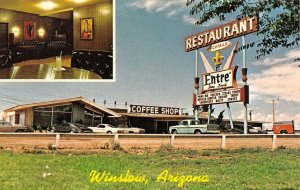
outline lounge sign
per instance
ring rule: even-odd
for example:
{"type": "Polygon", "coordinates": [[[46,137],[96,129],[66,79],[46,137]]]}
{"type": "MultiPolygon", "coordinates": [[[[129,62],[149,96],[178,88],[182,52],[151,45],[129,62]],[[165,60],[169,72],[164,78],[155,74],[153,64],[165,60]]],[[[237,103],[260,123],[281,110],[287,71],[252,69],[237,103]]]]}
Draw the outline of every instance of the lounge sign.
{"type": "Polygon", "coordinates": [[[255,14],[255,16],[242,18],[225,24],[212,29],[189,36],[188,35],[185,39],[185,48],[186,52],[187,52],[207,46],[213,44],[234,38],[251,33],[258,31],[258,18],[255,14]]]}
{"type": "Polygon", "coordinates": [[[231,70],[226,70],[218,72],[210,73],[202,73],[202,92],[212,90],[216,90],[224,88],[237,88],[237,84],[235,78],[235,69],[229,69],[231,70]]]}
{"type": "Polygon", "coordinates": [[[153,114],[157,114],[174,115],[179,115],[180,108],[164,107],[153,106],[137,105],[130,105],[129,112],[130,113],[136,113],[153,114]]]}
{"type": "Polygon", "coordinates": [[[208,92],[204,94],[201,94],[197,95],[196,104],[199,105],[204,105],[219,104],[235,102],[247,102],[248,104],[248,86],[244,86],[243,88],[239,89],[234,89],[217,92],[208,92]]]}

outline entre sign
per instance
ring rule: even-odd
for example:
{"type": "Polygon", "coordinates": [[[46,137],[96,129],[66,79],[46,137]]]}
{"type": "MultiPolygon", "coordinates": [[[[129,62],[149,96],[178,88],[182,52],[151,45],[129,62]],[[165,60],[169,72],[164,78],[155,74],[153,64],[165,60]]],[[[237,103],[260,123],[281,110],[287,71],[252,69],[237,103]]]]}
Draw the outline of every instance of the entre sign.
{"type": "Polygon", "coordinates": [[[248,94],[248,86],[244,86],[244,87],[240,89],[222,90],[224,91],[214,92],[209,92],[202,94],[197,95],[196,105],[204,105],[219,104],[235,102],[247,102],[249,101],[248,94]]]}
{"type": "Polygon", "coordinates": [[[130,113],[136,113],[153,114],[157,114],[174,115],[179,115],[180,108],[163,107],[153,106],[135,105],[130,105],[129,112],[130,113]]]}
{"type": "Polygon", "coordinates": [[[258,18],[256,15],[252,17],[247,17],[233,21],[212,29],[192,35],[185,38],[185,48],[186,52],[187,52],[207,46],[213,44],[234,38],[251,33],[258,31],[258,18]]]}
{"type": "Polygon", "coordinates": [[[210,73],[202,73],[202,92],[211,90],[215,90],[225,88],[237,88],[237,86],[235,78],[236,78],[235,73],[236,69],[229,69],[231,70],[226,70],[218,72],[210,73]]]}

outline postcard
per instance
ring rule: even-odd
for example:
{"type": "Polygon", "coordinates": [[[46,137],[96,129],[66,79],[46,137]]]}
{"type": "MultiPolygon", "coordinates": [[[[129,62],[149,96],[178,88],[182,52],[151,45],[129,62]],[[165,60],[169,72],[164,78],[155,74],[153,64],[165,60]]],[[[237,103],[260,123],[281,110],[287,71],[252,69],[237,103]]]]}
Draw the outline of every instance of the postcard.
{"type": "Polygon", "coordinates": [[[299,1],[250,1],[172,0],[50,0],[44,1],[26,0],[0,2],[0,163],[0,189],[50,189],[154,190],[245,189],[299,189],[300,121],[300,94],[299,1]]]}

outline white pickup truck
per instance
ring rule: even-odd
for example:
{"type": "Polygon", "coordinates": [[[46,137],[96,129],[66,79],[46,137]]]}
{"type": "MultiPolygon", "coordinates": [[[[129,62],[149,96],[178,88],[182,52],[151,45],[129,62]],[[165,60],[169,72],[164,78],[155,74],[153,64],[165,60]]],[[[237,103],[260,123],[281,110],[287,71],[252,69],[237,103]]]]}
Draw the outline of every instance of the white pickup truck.
{"type": "Polygon", "coordinates": [[[219,125],[215,124],[200,124],[200,121],[198,120],[182,120],[179,125],[169,127],[169,133],[174,134],[196,134],[211,133],[213,134],[220,133],[219,125]]]}

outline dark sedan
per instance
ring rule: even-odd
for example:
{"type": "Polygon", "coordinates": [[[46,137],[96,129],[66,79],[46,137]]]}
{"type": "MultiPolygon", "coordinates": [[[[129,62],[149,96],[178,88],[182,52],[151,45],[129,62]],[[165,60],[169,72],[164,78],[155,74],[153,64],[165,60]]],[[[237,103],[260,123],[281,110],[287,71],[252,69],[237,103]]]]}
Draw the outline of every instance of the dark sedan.
{"type": "Polygon", "coordinates": [[[63,124],[55,125],[53,126],[52,129],[54,132],[72,133],[80,133],[81,131],[81,129],[73,124],[71,123],[61,123],[63,124]]]}
{"type": "Polygon", "coordinates": [[[63,123],[59,125],[55,125],[52,127],[52,131],[55,132],[72,133],[91,133],[92,131],[92,130],[81,124],[76,124],[65,122],[67,123],[63,123]]]}
{"type": "Polygon", "coordinates": [[[74,125],[80,128],[82,133],[92,133],[93,131],[93,130],[82,124],[78,123],[74,123],[74,125]]]}

